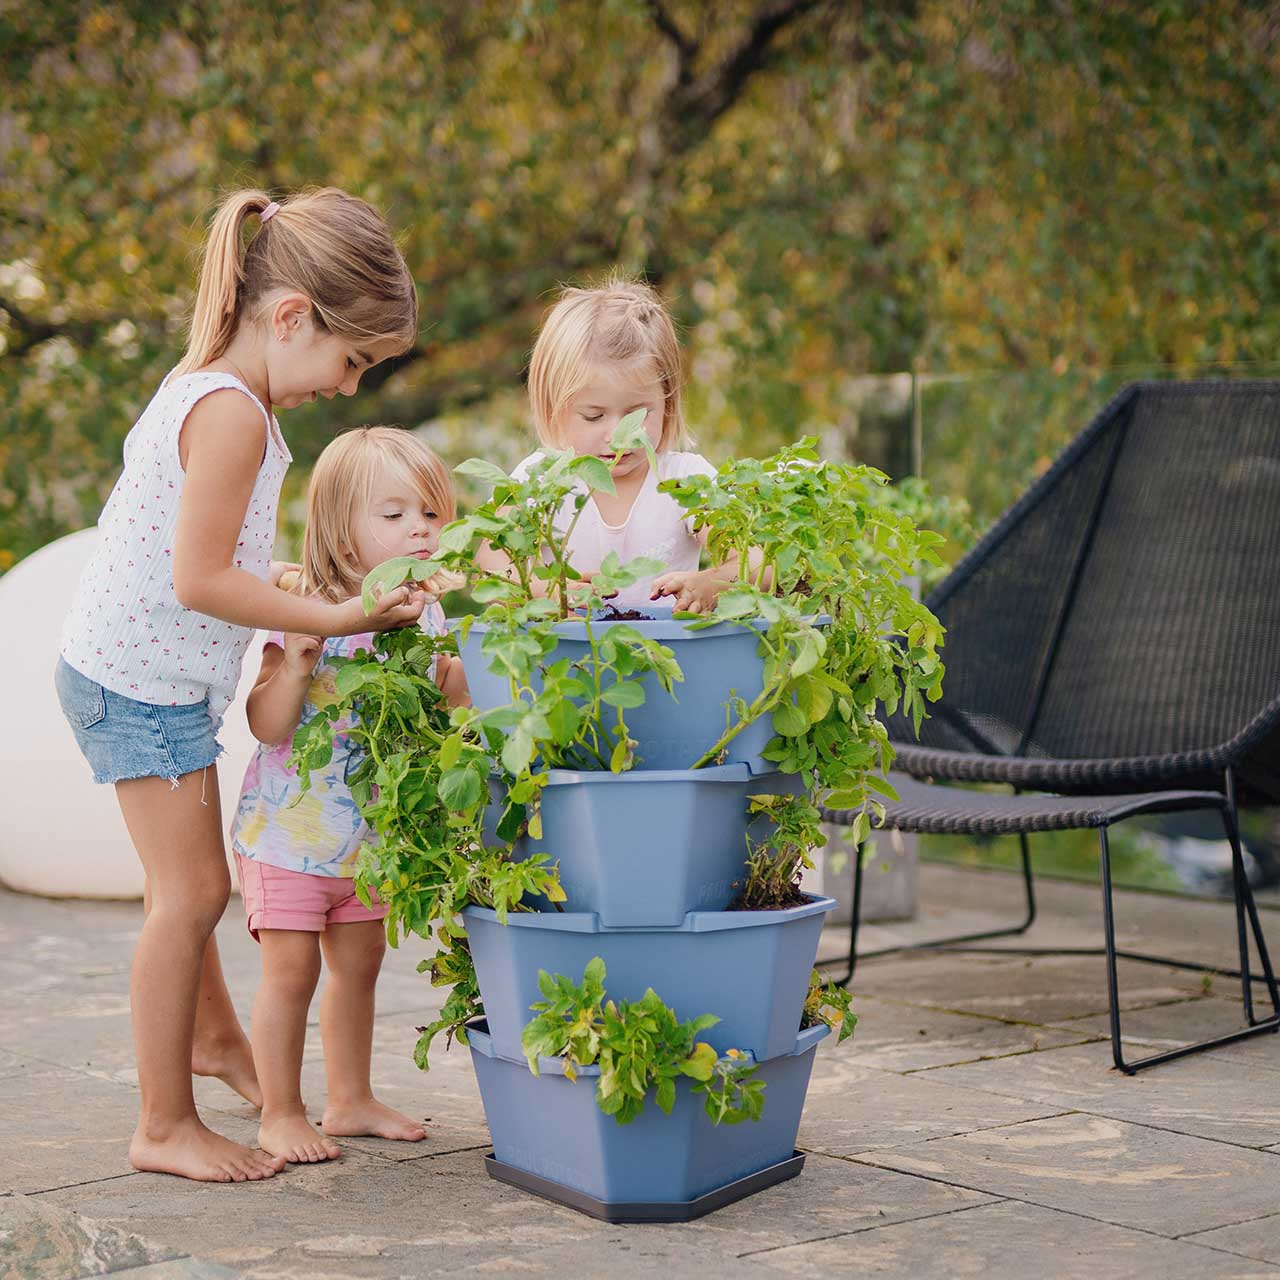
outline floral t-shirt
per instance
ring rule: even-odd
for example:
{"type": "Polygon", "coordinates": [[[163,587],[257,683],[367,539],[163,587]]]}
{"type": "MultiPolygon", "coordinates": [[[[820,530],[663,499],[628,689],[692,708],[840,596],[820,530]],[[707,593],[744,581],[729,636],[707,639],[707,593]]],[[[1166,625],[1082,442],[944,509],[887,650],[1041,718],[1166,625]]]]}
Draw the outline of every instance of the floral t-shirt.
{"type": "MultiPolygon", "coordinates": [[[[247,769],[231,833],[232,848],[244,857],[305,874],[337,878],[353,878],[359,849],[373,834],[358,810],[347,781],[364,756],[346,732],[352,722],[348,718],[336,722],[332,758],[323,769],[312,771],[309,790],[303,793],[295,770],[289,767],[293,738],[274,745],[260,744],[247,769]]],[[[335,658],[353,656],[359,649],[372,650],[373,633],[326,639],[303,703],[300,723],[337,699],[335,658]]],[[[423,614],[419,625],[431,635],[442,634],[446,622],[440,605],[434,602],[423,614]]],[[[270,633],[267,643],[284,646],[281,632],[270,633]]]]}

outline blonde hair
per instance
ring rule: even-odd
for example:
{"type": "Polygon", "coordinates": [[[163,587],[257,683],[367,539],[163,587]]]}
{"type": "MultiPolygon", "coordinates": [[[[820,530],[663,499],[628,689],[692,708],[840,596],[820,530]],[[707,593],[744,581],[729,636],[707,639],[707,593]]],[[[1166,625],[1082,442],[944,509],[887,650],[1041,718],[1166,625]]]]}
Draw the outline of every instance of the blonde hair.
{"type": "Polygon", "coordinates": [[[688,443],[681,398],[681,357],[675,326],[658,292],[641,281],[615,277],[598,286],[585,288],[565,287],[545,318],[531,355],[527,387],[537,436],[545,445],[559,445],[563,415],[587,381],[592,364],[603,362],[638,365],[647,360],[656,365],[664,394],[664,417],[658,452],[688,443]]]}
{"type": "Polygon", "coordinates": [[[245,245],[243,224],[250,215],[261,215],[273,201],[261,190],[238,190],[226,198],[216,212],[206,242],[187,350],[177,372],[190,373],[222,355],[245,317],[255,319],[267,297],[280,289],[300,291],[311,300],[313,322],[319,330],[364,345],[391,343],[397,355],[408,350],[417,339],[418,307],[414,282],[386,222],[371,205],[334,187],[304,191],[285,199],[245,245]]]}
{"type": "MultiPolygon", "coordinates": [[[[321,596],[337,603],[359,593],[365,572],[357,560],[355,549],[357,523],[372,501],[374,489],[385,470],[390,469],[447,522],[455,519],[456,509],[450,474],[438,456],[411,431],[384,426],[369,426],[344,432],[331,441],[318,457],[308,484],[306,525],[301,556],[302,571],[287,589],[297,594],[321,596]]],[[[424,585],[437,596],[457,585],[451,575],[439,575],[424,585]]]]}

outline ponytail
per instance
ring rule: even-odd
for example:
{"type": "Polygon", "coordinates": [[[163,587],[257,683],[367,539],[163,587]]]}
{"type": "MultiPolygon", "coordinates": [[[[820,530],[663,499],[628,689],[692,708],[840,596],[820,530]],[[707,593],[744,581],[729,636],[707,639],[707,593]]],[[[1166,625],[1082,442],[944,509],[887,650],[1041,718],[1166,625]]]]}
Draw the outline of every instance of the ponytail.
{"type": "Polygon", "coordinates": [[[223,202],[215,215],[206,244],[192,318],[188,349],[177,370],[179,374],[191,372],[218,358],[226,350],[238,326],[241,289],[245,282],[243,224],[247,216],[262,213],[272,201],[269,195],[259,190],[242,190],[234,193],[223,202]]]}
{"type": "Polygon", "coordinates": [[[222,356],[246,316],[254,316],[256,304],[280,289],[303,292],[312,303],[312,322],[321,330],[355,342],[389,344],[397,354],[408,350],[417,339],[418,309],[415,285],[387,224],[369,204],[333,187],[299,193],[276,205],[246,243],[244,220],[268,211],[273,198],[261,190],[238,190],[223,200],[210,226],[192,318],[188,349],[176,370],[180,375],[197,369],[222,356]]]}

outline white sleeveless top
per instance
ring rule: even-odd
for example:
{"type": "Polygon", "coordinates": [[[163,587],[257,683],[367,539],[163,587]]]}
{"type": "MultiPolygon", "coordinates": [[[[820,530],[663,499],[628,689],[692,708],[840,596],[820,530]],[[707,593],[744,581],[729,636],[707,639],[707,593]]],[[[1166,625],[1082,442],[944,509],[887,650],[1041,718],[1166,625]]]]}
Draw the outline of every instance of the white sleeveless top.
{"type": "Polygon", "coordinates": [[[249,397],[263,415],[265,449],[238,541],[233,564],[266,580],[274,544],[281,482],[292,459],[276,422],[242,381],[229,373],[209,371],[166,377],[124,442],[124,468],[98,520],[100,542],[84,570],[62,631],[61,654],[69,665],[110,690],[145,703],[185,706],[208,699],[216,722],[233,698],[243,658],[255,630],[196,613],[179,604],[174,593],[172,560],[180,498],[185,476],[179,460],[179,433],[194,404],[213,391],[231,387],[249,397]]]}

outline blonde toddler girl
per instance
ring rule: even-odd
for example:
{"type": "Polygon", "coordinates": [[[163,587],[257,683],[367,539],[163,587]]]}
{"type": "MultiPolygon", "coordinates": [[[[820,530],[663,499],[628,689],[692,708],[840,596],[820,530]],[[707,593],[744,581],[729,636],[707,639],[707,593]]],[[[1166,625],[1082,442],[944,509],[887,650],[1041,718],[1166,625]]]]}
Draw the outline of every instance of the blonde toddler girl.
{"type": "MultiPolygon", "coordinates": [[[[340,1152],[330,1136],[369,1135],[421,1142],[424,1127],[374,1098],[370,1078],[375,984],[385,948],[384,905],[365,906],[354,893],[353,878],[358,850],[370,836],[346,780],[360,760],[339,722],[329,765],[314,772],[305,793],[289,764],[292,737],[299,723],[336,696],[334,659],[372,648],[372,633],[324,640],[319,635],[271,633],[247,707],[250,728],[261,744],[246,774],[232,833],[249,929],[262,948],[262,980],[253,1009],[252,1046],[263,1098],[259,1143],[265,1151],[294,1163],[334,1159],[340,1152]],[[319,1133],[304,1111],[300,1079],[307,1015],[319,974],[322,954],[329,973],[319,1008],[328,1093],[319,1133]]],[[[366,573],[394,556],[430,557],[442,526],[455,517],[449,474],[431,451],[409,432],[374,426],[341,435],[322,452],[311,477],[301,573],[291,588],[301,598],[336,603],[358,592],[366,573]]],[[[466,698],[461,665],[440,654],[433,677],[455,704],[466,698]]],[[[420,618],[423,629],[438,635],[445,624],[441,607],[433,601],[420,618]]]]}

